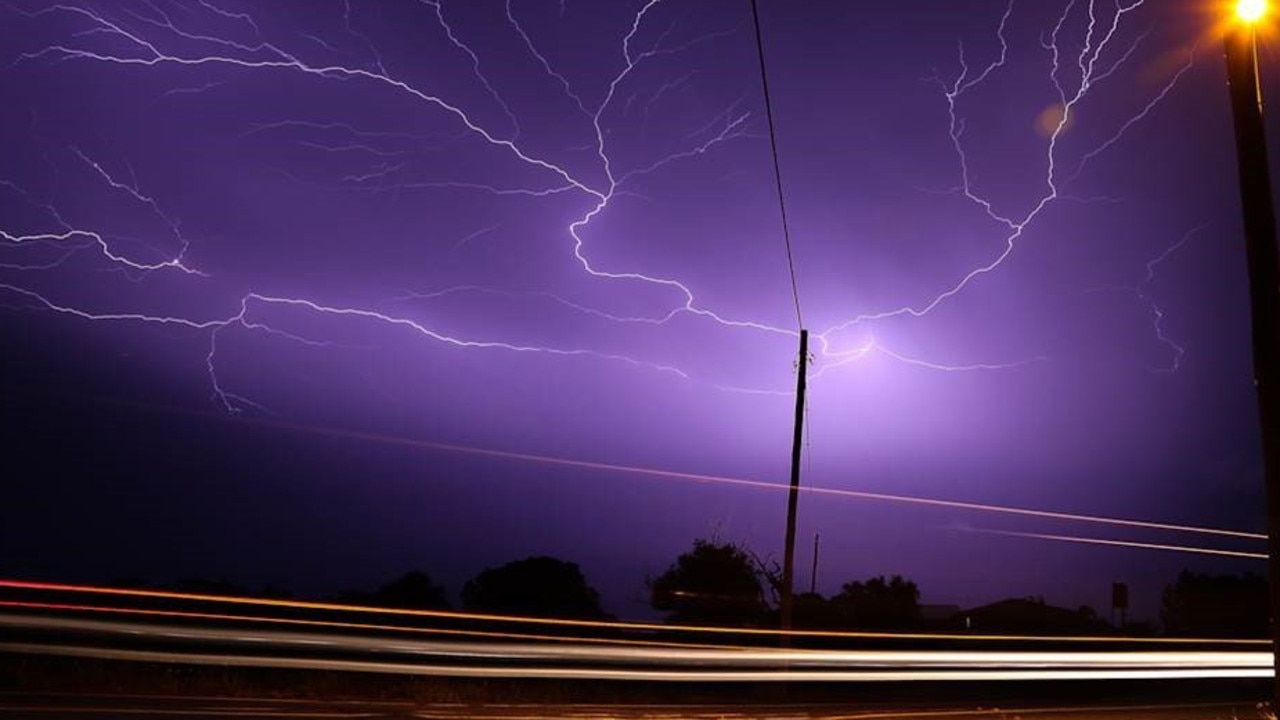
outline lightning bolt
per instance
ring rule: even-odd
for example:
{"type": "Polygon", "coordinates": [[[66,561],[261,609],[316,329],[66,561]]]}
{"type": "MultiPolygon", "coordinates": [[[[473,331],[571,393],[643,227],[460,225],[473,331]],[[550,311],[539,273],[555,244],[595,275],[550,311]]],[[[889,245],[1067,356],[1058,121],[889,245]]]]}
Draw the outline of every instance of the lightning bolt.
{"type": "Polygon", "coordinates": [[[848,350],[836,351],[830,349],[825,339],[819,336],[819,353],[826,361],[815,370],[811,377],[816,380],[822,377],[831,371],[876,355],[880,355],[903,364],[934,371],[951,373],[958,372],[1008,370],[1026,367],[1031,364],[1049,361],[1047,356],[1041,356],[1005,362],[954,364],[936,362],[916,357],[889,347],[873,335],[861,345],[848,350]]]}
{"type": "Polygon", "coordinates": [[[161,260],[149,261],[131,258],[114,248],[104,233],[92,229],[70,225],[52,202],[37,203],[28,192],[12,181],[3,181],[3,187],[22,195],[26,202],[43,208],[57,224],[58,230],[32,233],[13,233],[0,228],[0,239],[13,246],[36,245],[62,245],[68,248],[58,260],[45,264],[4,264],[8,268],[33,270],[59,267],[74,254],[88,245],[97,246],[103,257],[118,267],[137,273],[147,273],[158,270],[171,269],[190,275],[205,275],[184,263],[184,257],[190,246],[188,239],[183,236],[178,223],[165,214],[153,198],[140,192],[136,185],[119,180],[78,148],[72,147],[69,151],[87,166],[113,190],[125,193],[133,200],[143,205],[169,228],[179,246],[178,252],[161,260]]]}
{"type": "Polygon", "coordinates": [[[1135,285],[1114,285],[1091,288],[1087,292],[1095,292],[1103,290],[1116,290],[1131,294],[1148,309],[1151,319],[1152,331],[1157,340],[1168,347],[1171,354],[1169,366],[1152,368],[1157,372],[1173,373],[1180,369],[1182,360],[1187,352],[1185,348],[1166,333],[1163,325],[1166,315],[1164,308],[1151,296],[1151,287],[1156,279],[1157,267],[1180,249],[1201,232],[1206,229],[1208,225],[1201,225],[1191,229],[1176,242],[1166,248],[1159,254],[1145,263],[1145,276],[1135,285]]]}
{"type": "MultiPolygon", "coordinates": [[[[996,200],[978,191],[974,180],[969,153],[964,142],[965,118],[958,109],[966,94],[1000,72],[1009,62],[1008,24],[1016,3],[1010,0],[997,26],[998,55],[985,65],[976,67],[969,63],[963,42],[959,46],[959,72],[950,83],[935,77],[946,105],[949,138],[957,161],[961,185],[955,189],[1004,231],[999,251],[990,259],[963,273],[955,283],[922,301],[890,309],[859,314],[835,324],[817,335],[821,355],[837,367],[862,358],[874,349],[911,364],[940,370],[1001,369],[1045,360],[1042,356],[1011,363],[980,363],[968,365],[946,365],[906,358],[875,344],[844,350],[836,349],[838,335],[859,325],[900,317],[922,318],[1006,262],[1039,216],[1055,201],[1069,198],[1061,189],[1080,173],[1085,164],[1114,145],[1172,92],[1194,61],[1194,49],[1187,61],[1138,112],[1125,121],[1108,139],[1079,158],[1075,172],[1067,179],[1059,179],[1060,157],[1059,142],[1092,90],[1123,67],[1144,39],[1142,34],[1110,63],[1102,61],[1116,43],[1125,20],[1145,4],[1144,0],[1115,4],[1109,19],[1100,18],[1098,3],[1092,0],[1082,5],[1087,17],[1087,29],[1077,51],[1068,51],[1062,30],[1080,3],[1074,0],[1067,3],[1047,38],[1040,41],[1050,56],[1051,68],[1047,78],[1058,98],[1057,117],[1049,131],[1044,154],[1044,192],[1021,214],[1002,212],[996,200]],[[1074,84],[1066,76],[1065,66],[1071,65],[1077,73],[1074,84]]],[[[1157,332],[1164,313],[1155,307],[1157,332]]]]}
{"type": "MultiPolygon", "coordinates": [[[[585,197],[589,207],[565,226],[575,263],[589,276],[604,282],[649,286],[673,297],[664,310],[650,315],[616,315],[547,291],[533,291],[571,310],[612,322],[662,325],[685,315],[727,328],[794,339],[797,330],[726,314],[701,303],[690,285],[677,277],[603,267],[591,258],[591,224],[619,197],[635,191],[626,186],[751,137],[755,114],[739,100],[688,136],[689,147],[631,168],[618,168],[610,152],[607,116],[616,111],[638,69],[656,57],[667,57],[738,34],[743,23],[676,43],[670,42],[675,22],[648,42],[659,9],[670,0],[646,0],[632,15],[618,44],[617,67],[599,95],[575,88],[567,75],[558,71],[506,0],[505,17],[526,52],[591,124],[590,143],[600,176],[591,180],[561,162],[534,151],[522,141],[520,123],[495,84],[485,75],[480,57],[449,22],[442,0],[418,0],[430,10],[453,49],[468,58],[474,78],[502,111],[505,132],[493,130],[462,106],[399,77],[369,36],[358,29],[352,4],[342,0],[342,22],[347,33],[361,42],[372,59],[359,65],[309,59],[280,41],[270,41],[252,14],[225,10],[209,0],[195,0],[178,14],[144,1],[145,12],[126,9],[112,17],[100,10],[59,3],[33,11],[10,9],[31,19],[60,14],[85,25],[65,40],[17,56],[12,65],[42,61],[99,63],[143,70],[165,66],[189,69],[216,67],[248,73],[294,73],[322,82],[359,83],[416,101],[456,123],[459,132],[447,139],[469,138],[485,144],[544,177],[542,184],[504,186],[486,182],[411,177],[404,144],[434,140],[425,136],[293,119],[256,124],[241,135],[298,131],[311,136],[298,144],[311,152],[369,158],[371,163],[336,179],[340,186],[376,192],[448,189],[537,199],[568,194],[585,197]],[[236,30],[236,37],[211,34],[191,28],[201,12],[236,30]]],[[[938,80],[948,117],[947,129],[960,171],[960,192],[1003,231],[1003,249],[941,292],[912,305],[856,315],[815,335],[822,362],[814,377],[875,354],[913,367],[944,372],[1004,370],[1044,359],[948,365],[894,350],[876,340],[845,349],[836,338],[857,325],[903,316],[922,317],[961,292],[976,279],[1000,267],[1044,208],[1060,197],[1058,141],[1090,90],[1119,70],[1139,46],[1141,37],[1112,61],[1107,57],[1126,18],[1144,4],[1143,0],[1118,5],[1108,18],[1099,18],[1093,1],[1088,2],[1088,32],[1072,61],[1059,34],[1077,5],[1071,0],[1044,44],[1052,59],[1049,80],[1061,99],[1060,117],[1047,141],[1045,192],[1026,212],[1006,213],[976,188],[964,139],[965,120],[959,108],[969,92],[1000,72],[1008,61],[1007,27],[1015,5],[1009,3],[998,24],[999,57],[983,66],[971,66],[960,45],[960,73],[949,83],[938,80]],[[1074,85],[1065,78],[1068,65],[1079,72],[1074,85]]],[[[444,333],[411,316],[254,291],[241,294],[228,311],[203,319],[177,315],[89,311],[19,284],[3,283],[0,287],[36,308],[89,321],[116,321],[178,326],[209,335],[208,371],[215,398],[231,413],[257,404],[226,389],[217,377],[216,360],[219,336],[233,329],[270,333],[308,346],[325,344],[253,319],[255,308],[291,307],[337,321],[379,324],[452,347],[580,357],[624,364],[686,380],[698,379],[672,365],[586,348],[530,345],[444,333]]],[[[179,249],[157,259],[131,257],[96,229],[65,223],[49,205],[57,230],[37,232],[0,231],[0,239],[10,246],[65,247],[52,261],[0,265],[28,271],[56,269],[84,248],[95,247],[109,265],[134,273],[172,272],[205,277],[186,261],[190,242],[153,194],[144,194],[136,180],[124,181],[84,151],[71,151],[110,188],[150,211],[169,229],[179,249]]],[[[1106,141],[1080,159],[1077,169],[1115,144],[1165,98],[1191,63],[1106,141]]],[[[663,83],[648,98],[645,115],[659,99],[685,85],[694,73],[687,72],[663,83]]],[[[203,93],[227,80],[169,90],[160,97],[203,93]]],[[[297,36],[339,56],[335,43],[300,32],[297,36]]],[[[710,382],[713,387],[734,392],[786,393],[710,382]]],[[[459,248],[492,228],[480,228],[455,243],[459,248]]]]}
{"type": "MultiPolygon", "coordinates": [[[[459,39],[453,29],[444,16],[443,2],[439,0],[419,0],[423,4],[432,7],[439,22],[453,46],[464,52],[470,58],[473,69],[473,73],[489,94],[500,107],[513,128],[512,140],[517,140],[520,135],[520,124],[508,105],[481,70],[481,63],[477,54],[466,44],[459,39]]],[[[510,19],[510,9],[508,4],[508,16],[510,19]]]]}
{"type": "MultiPolygon", "coordinates": [[[[336,64],[315,64],[262,39],[260,27],[248,13],[232,13],[204,0],[197,5],[221,17],[238,21],[252,31],[255,41],[247,43],[186,30],[161,8],[149,4],[150,14],[127,12],[128,19],[113,20],[95,11],[70,5],[54,5],[25,15],[32,18],[62,12],[89,21],[87,33],[127,41],[138,53],[102,50],[59,43],[19,57],[17,61],[76,60],[131,66],[228,66],[248,71],[284,70],[307,74],[323,80],[365,81],[407,94],[456,118],[469,134],[510,153],[525,164],[548,172],[559,181],[543,188],[506,188],[480,183],[448,181],[396,182],[397,188],[458,188],[504,195],[543,197],[575,190],[594,199],[594,207],[569,227],[576,258],[588,272],[602,278],[636,280],[678,289],[686,302],[671,314],[688,312],[722,321],[720,315],[696,305],[692,291],[680,281],[631,273],[609,273],[596,270],[584,254],[581,230],[608,205],[618,189],[605,148],[603,116],[619,84],[639,64],[649,57],[677,53],[689,45],[718,37],[714,34],[680,46],[633,51],[631,45],[654,1],[637,12],[621,47],[625,66],[611,82],[608,95],[592,115],[598,153],[608,179],[608,187],[596,188],[555,162],[529,153],[518,144],[519,126],[494,87],[481,71],[479,58],[447,22],[441,2],[421,1],[432,9],[451,44],[471,59],[476,77],[502,107],[514,126],[511,139],[492,133],[460,107],[394,77],[379,56],[370,69],[336,64]],[[164,50],[160,41],[145,37],[131,25],[167,32],[181,39],[227,52],[183,53],[164,50]]],[[[171,315],[90,311],[57,301],[45,294],[6,282],[1,287],[46,310],[94,321],[126,321],[174,325],[209,333],[208,371],[215,396],[229,411],[238,411],[250,401],[225,389],[217,376],[215,361],[220,334],[233,327],[270,332],[299,341],[307,340],[249,318],[251,305],[294,305],[325,316],[377,322],[410,330],[433,341],[459,347],[589,357],[633,365],[689,379],[689,374],[673,366],[588,349],[539,346],[457,337],[439,332],[412,318],[396,316],[365,308],[335,306],[308,299],[253,293],[242,296],[234,313],[210,320],[171,315]]],[[[18,234],[5,232],[4,239],[14,244],[87,239],[96,242],[110,262],[140,271],[173,269],[195,274],[182,260],[189,244],[155,199],[139,191],[135,184],[121,181],[82,151],[73,151],[111,186],[143,204],[171,228],[183,247],[177,255],[159,262],[141,262],[115,252],[105,237],[91,230],[70,228],[60,233],[18,234]]],[[[748,117],[740,114],[725,121],[724,130],[696,147],[633,171],[631,177],[649,173],[674,161],[699,155],[738,132],[748,117]]],[[[360,140],[342,144],[310,142],[303,145],[327,153],[362,151],[384,157],[394,156],[366,143],[390,137],[339,125],[360,140]]],[[[384,163],[371,171],[342,178],[344,182],[360,185],[383,180],[400,169],[395,163],[384,163]]],[[[344,22],[349,32],[373,43],[352,28],[351,7],[344,2],[344,22]]],[[[305,123],[290,121],[253,127],[254,133],[305,123]]],[[[528,48],[555,74],[523,29],[528,48]]],[[[729,320],[725,323],[740,327],[767,328],[764,324],[729,320]]],[[[335,127],[312,123],[312,130],[335,127]]],[[[589,312],[586,307],[561,299],[565,303],[589,312]]]]}
{"type": "Polygon", "coordinates": [[[249,318],[250,303],[301,308],[317,314],[352,320],[372,321],[397,327],[441,343],[461,348],[499,349],[519,353],[541,353],[569,357],[588,357],[618,362],[671,374],[687,380],[689,375],[676,367],[634,359],[628,356],[583,349],[567,349],[462,338],[438,332],[413,319],[365,309],[329,306],[304,299],[248,293],[240,299],[237,311],[229,316],[204,320],[172,315],[155,315],[126,312],[91,312],[55,302],[41,293],[7,283],[0,283],[0,288],[25,298],[36,306],[49,311],[93,321],[126,321],[183,327],[189,329],[210,331],[210,348],[206,361],[216,398],[230,411],[239,412],[241,407],[236,403],[244,399],[222,389],[214,367],[218,333],[233,326],[267,332],[313,346],[325,346],[329,343],[306,339],[249,318]]]}
{"type": "Polygon", "coordinates": [[[1166,334],[1162,324],[1165,318],[1165,313],[1159,305],[1148,295],[1148,288],[1155,281],[1156,266],[1162,262],[1186,243],[1194,235],[1203,230],[1205,226],[1200,226],[1190,231],[1177,242],[1146,264],[1146,275],[1143,281],[1136,290],[1138,297],[1149,305],[1153,318],[1152,322],[1154,333],[1159,340],[1170,348],[1173,354],[1170,367],[1166,371],[1173,372],[1178,371],[1182,358],[1186,355],[1186,350],[1166,334]]]}

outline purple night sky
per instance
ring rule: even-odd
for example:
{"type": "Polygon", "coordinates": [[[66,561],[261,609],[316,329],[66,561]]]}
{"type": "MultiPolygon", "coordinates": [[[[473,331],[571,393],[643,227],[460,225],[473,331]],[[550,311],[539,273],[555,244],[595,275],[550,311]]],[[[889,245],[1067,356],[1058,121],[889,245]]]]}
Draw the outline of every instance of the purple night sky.
{"type": "MultiPolygon", "coordinates": [[[[620,617],[648,616],[643,586],[695,538],[715,534],[780,558],[786,494],[767,489],[440,448],[444,445],[786,484],[788,475],[797,335],[748,0],[292,0],[106,0],[57,5],[19,0],[0,7],[0,347],[5,500],[0,505],[0,575],[72,580],[203,576],[317,592],[372,585],[419,566],[454,591],[483,567],[540,553],[577,561],[620,617]]],[[[1245,266],[1225,75],[1213,1],[762,1],[760,7],[803,321],[814,335],[804,485],[1259,531],[1265,518],[1250,364],[1245,266]]],[[[1263,572],[1258,560],[1059,542],[990,532],[1029,532],[1264,552],[1257,541],[809,494],[800,497],[798,585],[807,589],[812,533],[822,533],[821,592],[879,573],[900,573],[920,583],[924,602],[974,604],[1019,594],[1106,611],[1113,579],[1131,583],[1137,615],[1155,620],[1159,589],[1181,569],[1263,572]]],[[[1267,81],[1280,58],[1264,48],[1267,81]]]]}

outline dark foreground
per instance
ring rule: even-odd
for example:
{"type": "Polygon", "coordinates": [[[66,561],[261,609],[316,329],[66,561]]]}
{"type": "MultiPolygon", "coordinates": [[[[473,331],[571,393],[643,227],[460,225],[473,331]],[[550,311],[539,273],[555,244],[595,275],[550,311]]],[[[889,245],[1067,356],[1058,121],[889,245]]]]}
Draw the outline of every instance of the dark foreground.
{"type": "Polygon", "coordinates": [[[272,698],[176,697],[14,694],[0,694],[0,718],[66,718],[84,720],[130,717],[180,717],[198,720],[221,718],[420,718],[491,720],[546,718],[629,718],[698,719],[759,718],[901,720],[943,718],[954,720],[1035,718],[1039,720],[1222,720],[1266,717],[1251,703],[1186,703],[1098,705],[1075,703],[1060,705],[1019,703],[1014,705],[976,706],[915,703],[916,707],[877,705],[778,703],[770,706],[639,704],[512,704],[380,702],[337,700],[287,700],[272,698]]]}
{"type": "Polygon", "coordinates": [[[1263,720],[1269,717],[1258,704],[1271,690],[1270,682],[1233,680],[1113,682],[939,683],[853,683],[753,684],[524,681],[485,681],[391,675],[122,662],[0,654],[0,720],[24,718],[87,720],[129,718],[471,718],[477,719],[592,718],[726,718],[767,718],[877,720],[903,720],[933,718],[1019,720],[1263,720]]]}

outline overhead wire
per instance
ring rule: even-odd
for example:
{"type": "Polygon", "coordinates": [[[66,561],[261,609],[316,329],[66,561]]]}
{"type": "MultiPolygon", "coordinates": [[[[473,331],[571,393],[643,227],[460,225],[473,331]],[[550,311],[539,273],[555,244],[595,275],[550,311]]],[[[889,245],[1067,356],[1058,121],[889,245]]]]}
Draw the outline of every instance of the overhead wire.
{"type": "Polygon", "coordinates": [[[1169,544],[1091,537],[983,529],[971,529],[972,532],[1022,538],[1084,544],[1166,551],[1254,559],[1266,559],[1270,556],[1264,552],[1254,552],[1169,544]]]}
{"type": "Polygon", "coordinates": [[[774,118],[768,80],[757,0],[752,0],[751,5],[766,115],[769,133],[771,156],[773,165],[775,184],[777,193],[792,295],[799,329],[804,329],[791,239],[781,176],[774,118]]]}
{"type": "MultiPolygon", "coordinates": [[[[384,435],[332,427],[301,424],[261,418],[240,418],[237,422],[328,437],[427,450],[458,453],[567,467],[702,483],[710,483],[772,491],[788,491],[788,485],[746,478],[595,461],[462,445],[398,436],[384,435]]],[[[1163,531],[1221,536],[1256,541],[1266,541],[1268,536],[1259,532],[1138,519],[1134,519],[1016,506],[818,486],[802,486],[799,491],[812,494],[883,502],[1047,519],[1163,531]]]]}

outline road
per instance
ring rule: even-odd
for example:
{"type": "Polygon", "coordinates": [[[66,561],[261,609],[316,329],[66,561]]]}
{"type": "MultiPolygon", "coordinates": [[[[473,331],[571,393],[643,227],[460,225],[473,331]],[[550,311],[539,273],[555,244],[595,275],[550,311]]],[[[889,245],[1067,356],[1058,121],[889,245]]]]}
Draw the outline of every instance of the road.
{"type": "Polygon", "coordinates": [[[893,634],[852,631],[797,631],[780,644],[777,630],[709,628],[497,616],[106,588],[69,587],[0,581],[11,596],[0,596],[0,688],[0,718],[414,718],[520,720],[538,718],[769,718],[873,720],[928,718],[1191,720],[1266,720],[1255,701],[1269,691],[1273,660],[1266,640],[893,634]],[[244,699],[254,695],[466,700],[452,704],[244,699]],[[155,697],[164,691],[184,697],[155,697]]]}
{"type": "Polygon", "coordinates": [[[420,718],[424,720],[533,720],[537,718],[609,719],[714,720],[769,718],[804,720],[1251,720],[1265,718],[1252,702],[1191,704],[1038,706],[1025,704],[1004,707],[946,706],[907,708],[818,705],[780,705],[748,707],[701,705],[665,705],[429,704],[222,698],[214,697],[186,698],[127,696],[0,694],[0,720],[23,718],[82,720],[113,720],[136,717],[195,720],[275,718],[324,719],[361,718],[420,718]]]}
{"type": "Polygon", "coordinates": [[[439,640],[323,632],[195,626],[153,622],[0,613],[0,629],[12,637],[18,632],[40,633],[33,641],[0,640],[0,652],[50,655],[117,661],[175,663],[285,669],[345,671],[460,678],[508,678],[591,681],[738,682],[793,682],[1015,681],[1265,679],[1272,675],[1272,655],[1260,650],[1031,651],[967,650],[792,650],[770,648],[627,645],[619,641],[586,643],[567,638],[551,643],[439,640]]]}

